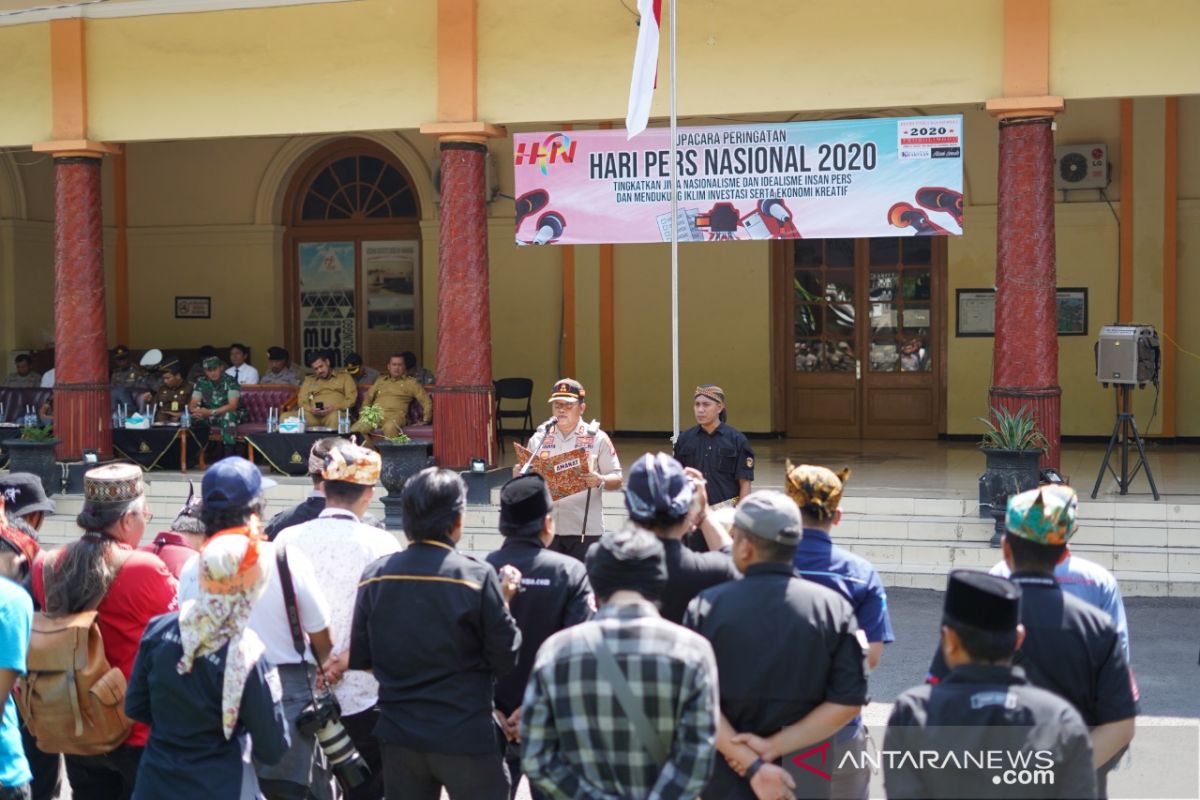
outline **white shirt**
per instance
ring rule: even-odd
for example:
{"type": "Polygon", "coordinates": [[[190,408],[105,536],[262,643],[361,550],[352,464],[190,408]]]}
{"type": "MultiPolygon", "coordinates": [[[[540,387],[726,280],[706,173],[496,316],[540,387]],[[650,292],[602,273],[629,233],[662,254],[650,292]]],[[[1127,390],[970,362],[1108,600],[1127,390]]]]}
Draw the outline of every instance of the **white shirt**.
{"type": "MultiPolygon", "coordinates": [[[[581,421],[576,429],[565,437],[557,426],[553,427],[542,443],[538,451],[538,457],[548,457],[580,448],[587,450],[592,460],[592,471],[599,475],[622,474],[622,469],[614,445],[606,433],[597,428],[594,435],[589,434],[588,425],[581,421]]],[[[561,498],[553,503],[553,512],[556,536],[561,537],[579,536],[584,529],[584,510],[587,506],[586,536],[598,536],[604,534],[602,488],[594,488],[561,498]]]]}
{"type": "MultiPolygon", "coordinates": [[[[259,545],[258,562],[267,577],[267,588],[253,608],[247,626],[257,634],[265,646],[265,658],[275,665],[300,664],[300,658],[294,646],[287,619],[280,577],[276,567],[275,544],[263,540],[259,545]]],[[[313,572],[313,568],[305,553],[288,550],[288,566],[293,582],[301,625],[304,631],[311,634],[330,627],[330,614],[328,604],[313,572]]],[[[181,571],[179,582],[179,602],[198,598],[200,594],[198,579],[199,556],[193,556],[181,571]]],[[[305,659],[310,663],[316,663],[310,646],[306,651],[305,659]]]]}
{"type": "Polygon", "coordinates": [[[259,383],[259,372],[255,367],[247,363],[237,366],[231,366],[224,372],[228,375],[235,378],[240,385],[253,385],[259,383]]]}
{"type": "Polygon", "coordinates": [[[40,384],[41,388],[49,388],[53,389],[55,385],[55,369],[51,368],[44,373],[41,379],[41,383],[40,384]]]}
{"type": "MultiPolygon", "coordinates": [[[[364,524],[349,510],[338,508],[325,508],[315,520],[285,529],[276,537],[275,544],[286,545],[289,555],[299,551],[307,556],[329,603],[333,632],[333,653],[342,653],[349,649],[353,615],[358,585],[363,573],[370,564],[401,549],[398,541],[392,534],[364,524]]],[[[370,673],[355,670],[346,672],[342,680],[333,690],[345,715],[357,714],[373,707],[377,703],[379,684],[370,673]]]]}

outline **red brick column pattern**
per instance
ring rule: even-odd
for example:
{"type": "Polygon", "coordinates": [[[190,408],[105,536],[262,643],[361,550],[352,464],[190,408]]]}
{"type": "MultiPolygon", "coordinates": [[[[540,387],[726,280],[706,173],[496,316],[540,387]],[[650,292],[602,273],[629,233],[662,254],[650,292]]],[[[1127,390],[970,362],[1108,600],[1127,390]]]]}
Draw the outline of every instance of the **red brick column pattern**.
{"type": "Polygon", "coordinates": [[[441,163],[437,355],[437,384],[434,388],[434,455],[440,465],[449,468],[466,467],[472,458],[484,458],[490,466],[495,463],[489,296],[489,276],[486,205],[484,195],[486,145],[474,142],[443,141],[440,146],[441,163]]]}
{"type": "Polygon", "coordinates": [[[1041,466],[1059,468],[1061,437],[1061,390],[1058,384],[1058,346],[1056,316],[1056,270],[1052,117],[1006,119],[1000,122],[998,210],[998,243],[996,273],[996,308],[991,405],[1013,410],[1029,405],[1049,445],[1041,466]]]}
{"type": "Polygon", "coordinates": [[[104,458],[111,455],[111,420],[108,366],[100,170],[100,158],[64,157],[55,159],[55,409],[55,435],[61,440],[55,452],[59,460],[79,460],[84,449],[97,449],[104,458]]]}

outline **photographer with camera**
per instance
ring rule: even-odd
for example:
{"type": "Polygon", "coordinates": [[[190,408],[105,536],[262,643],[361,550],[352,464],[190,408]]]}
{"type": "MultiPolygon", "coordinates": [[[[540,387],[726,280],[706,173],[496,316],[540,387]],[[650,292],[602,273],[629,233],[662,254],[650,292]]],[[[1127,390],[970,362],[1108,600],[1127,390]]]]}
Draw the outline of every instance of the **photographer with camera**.
{"type": "MultiPolygon", "coordinates": [[[[279,764],[269,766],[257,761],[255,766],[261,789],[267,800],[333,800],[333,781],[317,748],[316,732],[298,727],[299,717],[313,704],[312,669],[327,660],[332,650],[329,608],[314,575],[312,565],[302,552],[287,553],[287,561],[299,624],[311,645],[312,655],[297,653],[284,598],[284,586],[274,543],[264,541],[258,543],[258,562],[265,573],[266,589],[252,608],[247,627],[256,633],[264,646],[263,658],[277,666],[283,693],[282,708],[288,724],[291,746],[279,764]]],[[[205,526],[206,544],[218,536],[236,533],[262,538],[261,515],[265,502],[262,492],[276,483],[262,477],[255,465],[237,456],[215,462],[203,477],[201,518],[205,526]]],[[[200,598],[200,559],[194,559],[180,572],[180,603],[200,598]]]]}
{"type": "MultiPolygon", "coordinates": [[[[400,549],[398,541],[392,534],[362,523],[361,519],[374,495],[373,488],[380,476],[381,462],[379,454],[339,438],[323,457],[322,475],[326,506],[315,520],[285,529],[275,540],[276,547],[286,547],[289,553],[301,552],[308,557],[329,603],[335,636],[334,655],[323,667],[325,676],[333,685],[332,691],[340,706],[342,721],[354,745],[371,770],[370,778],[346,792],[347,800],[381,800],[383,796],[382,762],[378,743],[372,734],[379,718],[378,701],[379,684],[371,674],[359,671],[346,672],[350,642],[350,629],[359,578],[371,563],[400,549]]],[[[342,774],[340,763],[332,758],[335,774],[342,774]]]]}
{"type": "Polygon", "coordinates": [[[520,587],[520,572],[508,565],[497,574],[489,564],[458,552],[455,547],[462,537],[466,507],[466,485],[456,472],[430,466],[406,482],[401,498],[405,532],[411,543],[407,550],[376,560],[362,575],[354,611],[349,664],[351,670],[372,670],[379,683],[380,720],[374,732],[382,747],[385,786],[388,798],[438,798],[444,786],[452,800],[509,800],[510,779],[503,757],[505,738],[493,717],[495,679],[511,671],[518,661],[522,636],[506,604],[520,587]]]}

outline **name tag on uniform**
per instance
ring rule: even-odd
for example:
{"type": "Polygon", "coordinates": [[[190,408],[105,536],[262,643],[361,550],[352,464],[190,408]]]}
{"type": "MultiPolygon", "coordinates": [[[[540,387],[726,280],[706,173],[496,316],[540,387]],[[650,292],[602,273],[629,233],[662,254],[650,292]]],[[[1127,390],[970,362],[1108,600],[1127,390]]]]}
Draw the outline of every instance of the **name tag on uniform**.
{"type": "Polygon", "coordinates": [[[577,458],[575,459],[567,460],[557,464],[555,464],[553,468],[555,473],[560,473],[572,469],[579,468],[581,464],[581,460],[577,458]]]}
{"type": "Polygon", "coordinates": [[[174,412],[178,412],[179,408],[179,402],[177,401],[172,401],[171,406],[171,411],[174,412]]]}

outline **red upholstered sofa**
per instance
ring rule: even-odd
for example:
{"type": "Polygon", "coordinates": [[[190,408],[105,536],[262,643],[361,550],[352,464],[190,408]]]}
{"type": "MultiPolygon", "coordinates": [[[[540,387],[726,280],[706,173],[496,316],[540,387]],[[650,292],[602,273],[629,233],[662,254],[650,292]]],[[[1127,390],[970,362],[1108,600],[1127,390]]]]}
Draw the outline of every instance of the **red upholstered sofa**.
{"type": "Polygon", "coordinates": [[[281,413],[295,409],[297,402],[297,387],[285,384],[259,384],[240,387],[239,407],[246,411],[246,421],[237,426],[237,436],[242,437],[248,434],[265,432],[268,413],[271,408],[279,408],[281,413]]]}
{"type": "MultiPolygon", "coordinates": [[[[414,399],[410,404],[407,416],[407,422],[403,427],[405,434],[415,441],[420,441],[432,443],[433,439],[433,429],[432,424],[423,424],[424,411],[419,401],[414,399]]],[[[358,401],[354,409],[356,416],[363,403],[371,386],[361,384],[358,388],[358,401]]]]}
{"type": "Polygon", "coordinates": [[[20,422],[27,406],[33,406],[35,411],[52,396],[52,390],[47,388],[22,388],[0,387],[0,404],[3,404],[5,413],[0,422],[20,422]]]}

